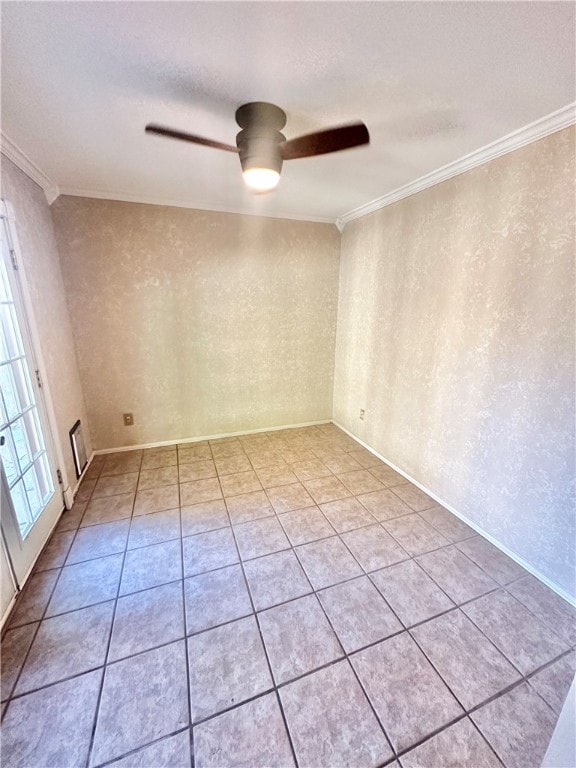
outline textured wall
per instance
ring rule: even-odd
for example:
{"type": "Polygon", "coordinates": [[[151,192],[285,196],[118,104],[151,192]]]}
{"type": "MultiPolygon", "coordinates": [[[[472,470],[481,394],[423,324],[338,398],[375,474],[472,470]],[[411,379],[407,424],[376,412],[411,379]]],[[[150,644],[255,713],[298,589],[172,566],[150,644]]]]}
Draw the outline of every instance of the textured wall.
{"type": "Polygon", "coordinates": [[[340,290],[334,392],[335,419],[559,585],[574,595],[575,522],[574,474],[574,129],[567,129],[347,225],[342,238],[340,290]],[[366,421],[359,421],[359,408],[366,408],[366,421]]]}
{"type": "Polygon", "coordinates": [[[54,409],[58,432],[54,437],[59,440],[65,462],[64,469],[71,487],[75,485],[76,477],[68,432],[78,418],[82,419],[88,456],[91,452],[90,433],[84,403],[74,345],[50,210],[42,189],[10,161],[2,155],[2,197],[13,205],[16,221],[16,227],[26,274],[27,282],[35,312],[36,324],[54,409]]]}
{"type": "Polygon", "coordinates": [[[339,270],[339,234],[335,226],[73,197],[60,197],[52,206],[85,397],[96,448],[107,448],[331,418],[334,352],[339,270]],[[122,425],[122,412],[134,412],[135,426],[127,428],[122,425]]]}

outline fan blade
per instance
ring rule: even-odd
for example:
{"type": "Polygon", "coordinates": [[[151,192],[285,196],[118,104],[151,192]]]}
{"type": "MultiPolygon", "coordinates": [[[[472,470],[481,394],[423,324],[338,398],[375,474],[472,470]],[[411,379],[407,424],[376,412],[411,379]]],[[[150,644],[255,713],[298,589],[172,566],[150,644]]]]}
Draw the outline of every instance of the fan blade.
{"type": "Polygon", "coordinates": [[[146,132],[151,133],[206,146],[231,152],[238,153],[237,147],[208,139],[192,134],[152,124],[148,124],[145,129],[146,132]]]}
{"type": "Polygon", "coordinates": [[[338,151],[369,143],[370,139],[367,127],[361,122],[316,132],[283,142],[280,146],[282,157],[286,160],[309,157],[338,151]]]}

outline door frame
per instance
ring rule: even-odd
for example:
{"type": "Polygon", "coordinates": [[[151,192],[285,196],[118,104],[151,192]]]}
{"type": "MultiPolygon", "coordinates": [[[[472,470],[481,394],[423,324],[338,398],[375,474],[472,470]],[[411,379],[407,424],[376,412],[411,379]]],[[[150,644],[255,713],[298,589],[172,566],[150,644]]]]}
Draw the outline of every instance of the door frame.
{"type": "MultiPolygon", "coordinates": [[[[17,232],[17,222],[13,206],[4,199],[0,199],[0,219],[6,221],[6,232],[8,239],[8,244],[17,265],[14,271],[20,292],[21,301],[30,342],[33,352],[35,365],[39,373],[42,384],[40,393],[36,392],[36,397],[42,398],[46,417],[48,434],[44,435],[45,441],[50,444],[52,455],[56,463],[55,469],[62,481],[55,489],[55,493],[62,497],[62,508],[70,509],[73,503],[73,492],[68,480],[57,424],[54,406],[38,331],[38,327],[26,272],[26,266],[23,259],[17,232]]],[[[20,591],[33,571],[36,562],[58,522],[59,516],[50,528],[33,561],[23,577],[19,579],[13,569],[9,552],[8,561],[12,570],[12,577],[20,591]]]]}

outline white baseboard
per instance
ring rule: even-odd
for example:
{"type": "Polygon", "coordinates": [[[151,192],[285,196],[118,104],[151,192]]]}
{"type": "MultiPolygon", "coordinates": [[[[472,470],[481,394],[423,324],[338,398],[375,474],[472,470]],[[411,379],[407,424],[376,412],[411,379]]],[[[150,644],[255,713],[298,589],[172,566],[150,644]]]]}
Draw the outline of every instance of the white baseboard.
{"type": "Polygon", "coordinates": [[[573,606],[576,607],[576,598],[568,593],[560,586],[544,575],[519,555],[508,548],[474,522],[454,508],[436,494],[379,453],[335,420],[331,420],[334,424],[374,455],[428,495],[474,530],[540,581],[573,606]]]}
{"type": "Polygon", "coordinates": [[[95,450],[92,455],[100,455],[118,452],[161,447],[180,444],[191,443],[252,434],[257,434],[288,429],[294,429],[333,423],[331,419],[325,419],[325,420],[271,427],[225,433],[215,434],[190,438],[149,443],[95,450]]]}

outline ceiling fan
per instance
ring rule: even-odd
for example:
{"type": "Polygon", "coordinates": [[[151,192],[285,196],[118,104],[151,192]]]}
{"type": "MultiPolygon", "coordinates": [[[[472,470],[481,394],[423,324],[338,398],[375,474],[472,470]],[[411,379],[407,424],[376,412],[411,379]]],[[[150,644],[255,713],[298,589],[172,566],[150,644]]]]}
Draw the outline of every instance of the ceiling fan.
{"type": "Polygon", "coordinates": [[[282,109],[270,103],[262,102],[250,102],[239,107],[235,114],[236,121],[241,129],[236,138],[236,147],[189,133],[152,124],[146,125],[146,132],[194,143],[239,154],[244,178],[247,185],[253,192],[261,193],[270,191],[276,187],[279,182],[283,161],[320,155],[343,150],[369,143],[369,134],[365,124],[359,122],[319,131],[288,140],[281,132],[286,123],[286,114],[282,109]]]}

